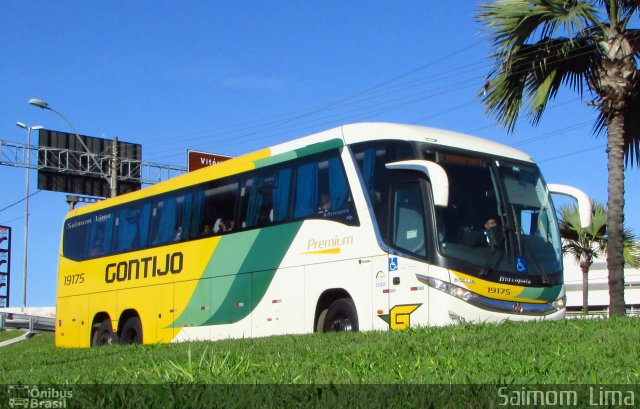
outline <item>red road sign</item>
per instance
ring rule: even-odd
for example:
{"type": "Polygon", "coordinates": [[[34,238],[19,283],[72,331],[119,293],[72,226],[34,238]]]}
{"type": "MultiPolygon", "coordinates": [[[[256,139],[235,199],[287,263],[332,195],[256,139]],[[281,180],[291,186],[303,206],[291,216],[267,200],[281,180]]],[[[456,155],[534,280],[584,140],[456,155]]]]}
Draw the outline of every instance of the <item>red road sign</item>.
{"type": "Polygon", "coordinates": [[[192,150],[188,150],[188,172],[194,171],[208,166],[214,165],[232,158],[233,157],[218,154],[214,154],[192,150]]]}

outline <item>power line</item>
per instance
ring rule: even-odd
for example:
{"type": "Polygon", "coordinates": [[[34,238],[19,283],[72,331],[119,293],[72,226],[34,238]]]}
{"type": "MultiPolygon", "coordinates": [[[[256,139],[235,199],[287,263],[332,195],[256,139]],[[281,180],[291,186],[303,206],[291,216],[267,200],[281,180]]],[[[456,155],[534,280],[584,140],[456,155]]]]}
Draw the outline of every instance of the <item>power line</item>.
{"type": "MultiPolygon", "coordinates": [[[[312,124],[329,124],[339,120],[344,120],[369,116],[391,111],[412,104],[418,103],[435,96],[463,89],[468,85],[476,84],[473,80],[482,78],[486,80],[486,76],[477,76],[439,88],[440,93],[433,90],[401,96],[389,101],[384,101],[373,106],[354,108],[344,112],[336,112],[332,114],[310,120],[300,121],[302,119],[355,104],[360,104],[409,90],[415,90],[416,85],[423,85],[436,81],[441,77],[448,78],[454,76],[456,72],[464,73],[473,71],[475,67],[486,62],[476,62],[434,75],[409,81],[397,82],[437,64],[447,59],[462,53],[485,41],[480,40],[426,64],[347,97],[325,104],[280,115],[277,119],[257,120],[233,126],[217,128],[215,131],[225,132],[225,136],[211,134],[211,131],[204,131],[203,136],[189,139],[194,142],[202,140],[203,143],[198,146],[205,150],[209,145],[211,136],[220,136],[215,140],[218,144],[230,141],[225,145],[231,146],[252,141],[264,137],[260,134],[268,132],[305,129],[312,128],[312,124]],[[208,143],[204,145],[204,139],[209,139],[208,143]],[[244,130],[244,134],[236,135],[244,130]]],[[[591,48],[587,45],[575,49],[584,51],[575,53],[566,59],[578,58],[592,52],[591,48]]],[[[463,106],[459,105],[419,119],[421,121],[456,110],[463,106]]],[[[164,143],[156,143],[153,147],[172,146],[178,146],[174,140],[164,143]]],[[[156,155],[168,152],[175,152],[175,148],[152,151],[156,155]]],[[[522,56],[533,55],[537,50],[531,50],[520,55],[522,56]]],[[[157,158],[165,158],[179,156],[175,153],[157,158]]],[[[532,63],[541,62],[542,58],[531,61],[532,63]]],[[[185,139],[181,138],[180,146],[185,144],[185,139]]],[[[514,73],[527,72],[527,68],[514,73]]],[[[547,64],[554,61],[546,59],[547,64]]]]}
{"type": "MultiPolygon", "coordinates": [[[[417,68],[347,97],[316,107],[304,109],[281,115],[280,119],[257,120],[235,126],[223,127],[210,131],[203,131],[203,137],[188,139],[194,141],[210,137],[212,131],[224,131],[231,132],[262,128],[249,134],[252,134],[283,128],[281,126],[288,126],[295,125],[295,121],[341,107],[380,98],[407,89],[414,89],[410,86],[419,82],[428,83],[438,81],[439,77],[433,76],[406,83],[396,84],[389,89],[388,85],[398,80],[409,76],[468,50],[480,42],[475,42],[427,64],[417,68]]],[[[443,78],[447,78],[457,71],[461,71],[478,64],[477,62],[439,74],[443,78]]],[[[163,143],[155,143],[155,147],[168,146],[176,146],[175,141],[163,143]]],[[[221,140],[238,139],[234,135],[221,140]]],[[[161,150],[156,153],[168,152],[170,150],[161,150]]],[[[186,140],[181,138],[182,143],[186,140]]],[[[355,110],[362,110],[362,107],[355,110]]]]}
{"type": "MultiPolygon", "coordinates": [[[[430,94],[422,92],[406,95],[402,97],[376,104],[363,107],[359,107],[346,111],[334,113],[323,117],[312,119],[302,122],[297,122],[279,121],[270,126],[240,135],[232,135],[216,140],[217,143],[228,141],[234,141],[226,145],[235,145],[261,138],[262,136],[247,139],[248,136],[259,135],[264,132],[288,129],[301,129],[301,125],[314,124],[318,125],[328,123],[328,121],[335,122],[392,111],[408,105],[423,101],[437,96],[451,93],[468,87],[477,78],[471,78],[433,90],[430,94]]],[[[176,154],[171,155],[156,157],[156,159],[161,159],[176,156],[176,154]]],[[[175,149],[157,151],[156,153],[169,152],[175,151],[175,149]]],[[[303,128],[309,128],[309,125],[303,128]]]]}
{"type": "MultiPolygon", "coordinates": [[[[580,100],[580,97],[574,97],[574,98],[561,102],[555,102],[551,107],[546,109],[552,109],[570,104],[574,103],[580,100]]],[[[477,134],[477,133],[487,129],[492,129],[496,128],[496,123],[488,125],[473,129],[474,130],[465,131],[465,133],[472,134],[477,134]]],[[[527,115],[526,113],[520,113],[517,120],[521,119],[527,115]]]]}
{"type": "Polygon", "coordinates": [[[41,190],[38,190],[21,199],[1,209],[0,208],[0,212],[2,212],[24,201],[28,198],[29,198],[41,192],[41,190]]]}
{"type": "Polygon", "coordinates": [[[526,139],[516,143],[510,145],[516,147],[543,140],[555,136],[562,134],[566,132],[576,130],[584,127],[593,124],[593,121],[586,121],[567,126],[567,127],[548,132],[538,136],[526,139]]]}
{"type": "Polygon", "coordinates": [[[556,156],[536,161],[538,163],[546,162],[550,161],[560,159],[567,157],[576,155],[604,148],[606,147],[606,144],[602,144],[594,147],[588,148],[581,150],[568,153],[561,155],[556,156]]]}
{"type": "Polygon", "coordinates": [[[0,224],[5,225],[7,225],[12,222],[22,219],[26,218],[25,217],[23,214],[22,216],[16,217],[16,218],[5,221],[0,222],[0,224]]]}

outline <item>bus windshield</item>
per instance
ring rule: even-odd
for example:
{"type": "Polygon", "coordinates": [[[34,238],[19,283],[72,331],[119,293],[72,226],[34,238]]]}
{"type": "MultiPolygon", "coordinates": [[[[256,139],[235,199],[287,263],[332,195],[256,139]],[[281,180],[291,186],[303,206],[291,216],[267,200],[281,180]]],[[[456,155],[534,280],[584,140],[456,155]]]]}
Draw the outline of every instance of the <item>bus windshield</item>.
{"type": "Polygon", "coordinates": [[[510,163],[505,161],[470,157],[456,154],[438,153],[437,158],[439,164],[446,170],[449,180],[449,204],[446,208],[436,207],[436,217],[438,230],[439,252],[446,257],[469,263],[477,267],[467,271],[498,281],[523,285],[542,284],[556,284],[561,278],[561,243],[554,210],[549,198],[546,187],[536,166],[510,163]]]}

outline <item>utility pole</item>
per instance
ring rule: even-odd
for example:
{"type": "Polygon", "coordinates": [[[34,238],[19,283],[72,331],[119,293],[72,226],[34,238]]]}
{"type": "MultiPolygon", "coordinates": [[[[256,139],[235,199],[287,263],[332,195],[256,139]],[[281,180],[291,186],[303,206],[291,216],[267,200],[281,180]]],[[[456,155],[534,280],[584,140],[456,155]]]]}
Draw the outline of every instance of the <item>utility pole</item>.
{"type": "MultiPolygon", "coordinates": [[[[25,192],[25,213],[24,236],[24,262],[23,285],[23,301],[22,310],[25,311],[27,303],[27,282],[28,260],[28,251],[29,203],[29,198],[30,194],[29,190],[30,170],[30,154],[28,150],[26,152],[27,167],[26,171],[25,192]]],[[[38,130],[44,128],[41,126],[28,126],[21,122],[17,122],[16,125],[21,128],[27,130],[27,146],[30,146],[30,136],[32,130],[38,130]]]]}
{"type": "Polygon", "coordinates": [[[118,137],[114,135],[113,139],[111,153],[111,168],[110,191],[110,197],[116,197],[118,191],[117,187],[118,177],[118,137]]]}

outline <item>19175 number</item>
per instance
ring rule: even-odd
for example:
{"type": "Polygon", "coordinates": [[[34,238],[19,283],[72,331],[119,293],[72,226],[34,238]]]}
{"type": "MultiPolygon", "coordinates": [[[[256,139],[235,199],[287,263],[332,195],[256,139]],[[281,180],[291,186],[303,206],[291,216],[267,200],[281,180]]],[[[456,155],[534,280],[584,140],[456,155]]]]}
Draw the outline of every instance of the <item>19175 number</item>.
{"type": "Polygon", "coordinates": [[[81,274],[76,274],[64,276],[64,285],[67,286],[84,283],[84,273],[79,273],[81,274]]]}
{"type": "Polygon", "coordinates": [[[488,292],[489,294],[502,295],[511,295],[511,290],[509,289],[494,287],[488,287],[488,292]]]}

